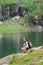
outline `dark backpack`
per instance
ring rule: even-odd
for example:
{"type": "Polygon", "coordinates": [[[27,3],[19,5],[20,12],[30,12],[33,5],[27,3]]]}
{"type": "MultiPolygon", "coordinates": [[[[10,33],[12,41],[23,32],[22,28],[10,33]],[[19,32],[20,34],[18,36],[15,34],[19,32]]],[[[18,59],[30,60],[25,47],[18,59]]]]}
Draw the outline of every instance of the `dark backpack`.
{"type": "Polygon", "coordinates": [[[32,45],[31,47],[30,42],[28,42],[29,49],[30,48],[32,48],[32,45]]]}

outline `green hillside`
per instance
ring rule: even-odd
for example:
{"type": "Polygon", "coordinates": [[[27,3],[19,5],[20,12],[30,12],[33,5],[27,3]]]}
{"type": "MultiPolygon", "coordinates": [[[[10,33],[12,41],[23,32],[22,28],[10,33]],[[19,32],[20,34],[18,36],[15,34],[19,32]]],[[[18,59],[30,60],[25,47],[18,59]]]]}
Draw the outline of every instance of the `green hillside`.
{"type": "Polygon", "coordinates": [[[36,0],[20,0],[19,2],[19,6],[26,7],[24,8],[29,8],[29,6],[31,6],[34,2],[36,0]]]}
{"type": "MultiPolygon", "coordinates": [[[[29,13],[25,16],[24,17],[22,24],[24,23],[28,23],[32,24],[32,21],[30,21],[30,18],[33,18],[33,20],[35,16],[39,15],[39,17],[43,16],[43,0],[37,0],[33,2],[33,3],[29,8],[29,13]]],[[[32,3],[32,2],[31,1],[31,3],[32,3]]],[[[39,18],[39,20],[40,20],[40,19],[39,18]]]]}
{"type": "MultiPolygon", "coordinates": [[[[0,5],[2,5],[2,4],[17,4],[18,7],[20,6],[25,9],[26,8],[26,9],[29,9],[29,12],[26,15],[24,15],[24,17],[23,17],[22,21],[20,20],[20,21],[17,21],[20,22],[20,24],[21,26],[25,24],[30,24],[30,25],[34,25],[33,22],[31,21],[31,17],[34,20],[35,17],[36,16],[38,15],[39,16],[39,19],[38,20],[40,20],[41,16],[43,21],[43,0],[0,0],[0,5]]],[[[6,24],[6,21],[4,21],[5,22],[5,24],[2,25],[0,25],[0,30],[1,30],[1,32],[7,32],[6,30],[8,30],[9,33],[9,28],[10,26],[13,26],[9,24],[9,22],[12,22],[12,20],[9,21],[9,20],[7,20],[8,21],[8,25],[6,24]],[[5,31],[3,31],[4,29],[5,31]],[[4,28],[4,27],[6,27],[4,28]],[[9,27],[8,27],[9,26],[9,27]]],[[[11,28],[11,32],[12,32],[12,28],[11,28]]],[[[18,30],[20,29],[18,28],[18,30]]],[[[17,22],[16,23],[17,23],[17,22]]],[[[15,26],[15,25],[14,25],[15,26]]],[[[18,25],[17,25],[18,26],[18,25]]],[[[25,26],[24,26],[25,27],[25,26]]],[[[15,27],[16,28],[16,27],[15,27]]],[[[13,29],[14,30],[14,29],[13,29]]]]}
{"type": "Polygon", "coordinates": [[[10,4],[14,3],[20,5],[18,6],[27,7],[31,5],[32,5],[35,0],[0,0],[0,4],[10,4]]]}
{"type": "Polygon", "coordinates": [[[2,5],[3,4],[14,4],[12,3],[17,4],[18,2],[18,0],[0,0],[0,4],[2,5]]]}

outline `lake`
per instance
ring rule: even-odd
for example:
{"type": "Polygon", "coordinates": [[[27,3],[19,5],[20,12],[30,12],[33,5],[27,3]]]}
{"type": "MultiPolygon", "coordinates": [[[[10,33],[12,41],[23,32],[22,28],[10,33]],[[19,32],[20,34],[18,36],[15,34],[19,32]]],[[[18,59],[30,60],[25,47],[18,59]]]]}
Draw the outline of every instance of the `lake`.
{"type": "Polygon", "coordinates": [[[0,34],[0,58],[1,58],[14,53],[17,54],[15,53],[20,53],[21,52],[20,48],[21,44],[23,44],[22,38],[25,37],[26,37],[28,41],[32,42],[34,48],[35,47],[42,46],[43,44],[43,32],[27,32],[25,33],[12,33],[0,34]]]}

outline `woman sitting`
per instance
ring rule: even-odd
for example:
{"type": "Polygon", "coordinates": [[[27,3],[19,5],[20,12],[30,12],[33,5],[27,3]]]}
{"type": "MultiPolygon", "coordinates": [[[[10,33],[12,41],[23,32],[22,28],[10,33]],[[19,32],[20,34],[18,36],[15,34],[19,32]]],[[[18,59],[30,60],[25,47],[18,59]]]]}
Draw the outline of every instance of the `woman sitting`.
{"type": "Polygon", "coordinates": [[[32,49],[32,45],[30,41],[29,43],[24,36],[23,40],[24,44],[22,45],[21,46],[21,50],[24,52],[28,51],[31,47],[32,49]]]}

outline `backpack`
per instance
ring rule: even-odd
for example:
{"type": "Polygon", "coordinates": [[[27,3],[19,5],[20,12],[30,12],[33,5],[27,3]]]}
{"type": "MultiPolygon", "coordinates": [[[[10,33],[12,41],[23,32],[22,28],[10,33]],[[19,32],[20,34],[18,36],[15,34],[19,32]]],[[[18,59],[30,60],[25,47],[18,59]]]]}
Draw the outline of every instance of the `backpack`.
{"type": "Polygon", "coordinates": [[[32,48],[32,43],[31,45],[29,41],[28,44],[29,48],[32,48]]]}

